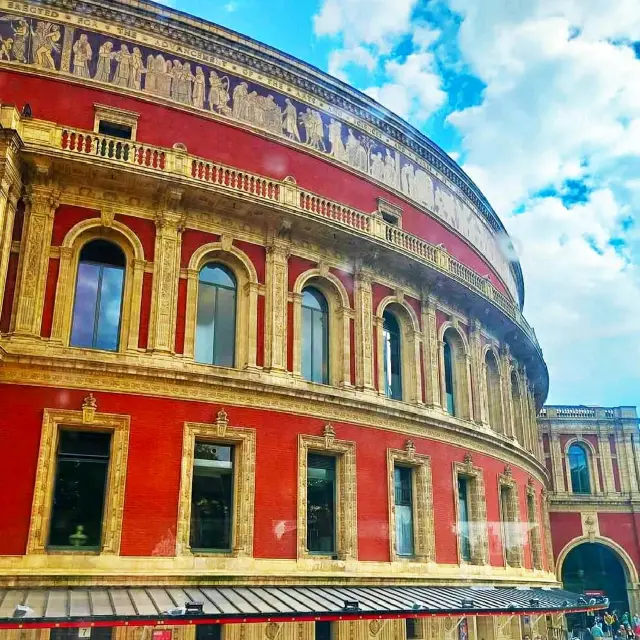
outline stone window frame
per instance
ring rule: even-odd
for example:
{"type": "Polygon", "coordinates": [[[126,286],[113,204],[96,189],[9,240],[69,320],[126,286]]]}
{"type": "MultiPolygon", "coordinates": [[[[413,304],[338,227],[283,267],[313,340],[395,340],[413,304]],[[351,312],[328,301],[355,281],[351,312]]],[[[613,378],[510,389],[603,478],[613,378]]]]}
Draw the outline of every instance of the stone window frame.
{"type": "Polygon", "coordinates": [[[120,555],[120,550],[123,519],[130,425],[130,415],[97,412],[95,399],[91,394],[85,400],[81,411],[54,409],[44,409],[42,428],[26,554],[63,553],[94,555],[120,555]],[[103,514],[100,551],[87,551],[68,549],[49,551],[47,547],[53,508],[53,493],[55,488],[56,464],[57,452],[60,430],[69,427],[81,431],[97,431],[111,433],[108,474],[103,514]]]}
{"type": "MultiPolygon", "coordinates": [[[[257,306],[260,287],[255,266],[249,257],[242,251],[233,245],[233,238],[223,235],[219,241],[200,246],[191,256],[187,269],[187,283],[183,358],[195,361],[195,349],[199,275],[202,268],[207,264],[218,263],[230,269],[236,280],[235,359],[233,369],[255,369],[257,348],[257,306]]],[[[194,363],[200,366],[209,368],[218,366],[204,363],[194,363]]]]}
{"type": "MultiPolygon", "coordinates": [[[[425,626],[425,619],[418,617],[413,618],[415,626],[416,634],[412,640],[426,640],[425,637],[426,633],[425,626]]],[[[405,619],[403,624],[405,633],[404,634],[404,638],[408,639],[407,632],[406,623],[407,619],[405,619]]]]}
{"type": "Polygon", "coordinates": [[[224,409],[220,409],[213,424],[207,423],[185,422],[183,430],[182,458],[178,510],[178,520],[176,530],[176,556],[223,557],[249,557],[253,556],[255,499],[256,439],[256,429],[230,426],[227,414],[224,409]],[[231,549],[227,551],[192,551],[190,544],[192,487],[196,440],[204,440],[234,447],[233,507],[231,537],[231,549]]]}
{"type": "Polygon", "coordinates": [[[447,411],[444,357],[444,349],[445,339],[448,332],[455,334],[455,344],[450,343],[452,354],[454,397],[454,417],[464,420],[470,420],[474,417],[471,399],[471,354],[469,342],[456,319],[455,320],[442,323],[438,332],[441,406],[446,414],[447,411]]]}
{"type": "Polygon", "coordinates": [[[503,379],[502,362],[499,353],[493,345],[485,345],[482,354],[482,385],[484,388],[484,401],[486,404],[486,414],[488,423],[492,430],[503,435],[508,433],[506,403],[502,393],[503,383],[503,379]],[[495,371],[491,373],[488,360],[491,356],[495,363],[495,371]]]}
{"type": "Polygon", "coordinates": [[[566,485],[570,494],[580,496],[593,496],[602,493],[600,485],[600,478],[596,468],[598,457],[597,452],[592,444],[586,439],[579,436],[568,439],[564,446],[565,474],[565,479],[566,485]],[[574,493],[572,481],[569,457],[569,450],[571,446],[576,444],[582,447],[585,454],[589,475],[590,489],[590,493],[574,493]]]}
{"type": "Polygon", "coordinates": [[[470,520],[469,524],[471,549],[471,562],[464,560],[461,553],[462,545],[459,530],[457,534],[457,540],[458,564],[463,565],[467,564],[478,565],[485,565],[489,564],[488,541],[488,530],[484,473],[482,468],[473,466],[471,454],[466,454],[464,462],[453,462],[453,481],[455,508],[455,521],[458,522],[459,513],[458,478],[462,477],[468,480],[470,515],[470,520]]]}
{"type": "Polygon", "coordinates": [[[539,514],[537,507],[536,493],[532,482],[528,482],[526,490],[527,518],[528,522],[528,535],[529,545],[531,552],[532,565],[534,570],[543,570],[542,536],[541,538],[539,514]]]}
{"type": "Polygon", "coordinates": [[[497,489],[498,491],[498,503],[501,527],[501,536],[503,559],[505,566],[513,568],[519,568],[523,567],[523,542],[520,532],[519,524],[520,522],[520,507],[517,481],[513,477],[511,468],[507,466],[504,473],[498,475],[497,489]],[[510,492],[508,497],[509,503],[508,507],[509,511],[506,515],[503,511],[502,498],[502,490],[506,488],[510,492]],[[508,537],[512,547],[507,548],[505,530],[505,526],[512,526],[512,531],[508,537]]]}
{"type": "MultiPolygon", "coordinates": [[[[325,298],[328,307],[329,361],[329,386],[351,387],[351,319],[355,315],[350,305],[348,294],[342,282],[323,265],[319,267],[303,272],[296,280],[290,298],[293,304],[293,374],[302,379],[302,298],[304,289],[308,287],[316,288],[325,298]]],[[[322,384],[309,381],[310,384],[322,384]]]]}
{"type": "Polygon", "coordinates": [[[94,125],[93,129],[94,133],[99,134],[99,126],[101,121],[104,121],[131,127],[131,137],[129,140],[132,142],[136,141],[138,121],[141,114],[132,111],[96,103],[94,105],[94,125]]]}
{"type": "Polygon", "coordinates": [[[357,559],[357,487],[356,464],[356,442],[336,439],[336,434],[332,425],[326,424],[322,436],[315,436],[299,434],[298,439],[298,496],[297,559],[318,559],[319,554],[311,553],[307,548],[307,502],[308,456],[310,452],[336,457],[336,500],[335,551],[333,559],[345,561],[357,559]]]}
{"type": "Polygon", "coordinates": [[[68,231],[60,247],[59,267],[54,305],[51,340],[66,347],[94,352],[99,350],[88,347],[75,347],[70,344],[79,264],[81,251],[87,244],[95,240],[105,240],[117,245],[124,254],[126,260],[121,313],[119,342],[117,351],[108,353],[120,353],[128,351],[138,351],[141,303],[145,262],[142,244],[137,236],[125,225],[112,219],[115,214],[114,209],[103,209],[100,218],[94,218],[81,221],[68,231]]]}
{"type": "Polygon", "coordinates": [[[405,450],[387,449],[387,463],[389,514],[389,533],[390,555],[391,561],[414,562],[435,562],[435,535],[433,519],[433,490],[431,464],[430,456],[416,453],[415,443],[411,440],[406,440],[405,450]],[[397,555],[395,517],[395,480],[394,473],[396,465],[411,468],[412,472],[413,532],[414,555],[410,556],[397,555]]]}
{"type": "Polygon", "coordinates": [[[401,353],[402,399],[394,401],[416,404],[423,404],[422,395],[422,370],[421,366],[422,334],[418,317],[414,309],[406,301],[402,290],[397,290],[394,295],[385,297],[378,305],[374,318],[374,325],[377,330],[378,393],[385,398],[384,361],[383,315],[387,310],[394,315],[399,325],[401,336],[401,353]]]}

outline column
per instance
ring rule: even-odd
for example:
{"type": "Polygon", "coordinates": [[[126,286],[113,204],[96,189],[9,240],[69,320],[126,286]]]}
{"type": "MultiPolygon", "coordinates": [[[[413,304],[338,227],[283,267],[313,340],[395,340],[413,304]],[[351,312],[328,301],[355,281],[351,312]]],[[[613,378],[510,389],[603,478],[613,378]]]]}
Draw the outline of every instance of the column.
{"type": "Polygon", "coordinates": [[[623,433],[623,437],[625,449],[625,457],[628,470],[629,484],[629,489],[631,493],[638,493],[639,489],[638,480],[634,456],[633,435],[630,433],[623,433]]]}
{"type": "Polygon", "coordinates": [[[481,334],[481,326],[479,321],[474,320],[471,327],[470,334],[471,368],[471,375],[475,383],[472,401],[473,403],[473,414],[476,422],[481,423],[486,425],[488,422],[485,399],[487,391],[485,388],[486,375],[484,375],[484,368],[481,359],[481,354],[482,350],[480,334],[481,334]]]}
{"type": "Polygon", "coordinates": [[[608,433],[605,431],[598,430],[598,442],[599,458],[601,463],[603,480],[603,491],[607,494],[615,493],[615,487],[612,460],[612,456],[608,433]]]}
{"type": "Polygon", "coordinates": [[[362,269],[357,269],[355,275],[354,295],[355,315],[355,349],[356,387],[360,389],[371,391],[375,390],[374,381],[373,307],[372,296],[372,277],[370,273],[362,269]]]}
{"type": "Polygon", "coordinates": [[[185,222],[185,215],[179,210],[183,191],[176,189],[169,189],[163,196],[160,206],[156,214],[156,231],[154,257],[154,263],[148,348],[156,352],[169,354],[174,351],[178,287],[180,266],[181,240],[185,222]]]}
{"type": "Polygon", "coordinates": [[[59,203],[59,192],[48,176],[48,168],[39,167],[37,177],[27,188],[25,213],[17,280],[17,296],[14,304],[15,314],[12,324],[12,332],[17,335],[33,337],[40,336],[45,291],[49,262],[54,215],[59,203]]]}
{"type": "Polygon", "coordinates": [[[430,407],[441,407],[437,330],[436,317],[436,300],[433,296],[425,295],[422,300],[421,313],[422,317],[423,339],[423,346],[424,374],[425,398],[426,404],[430,407]]]}
{"type": "Polygon", "coordinates": [[[546,559],[547,561],[547,570],[550,572],[555,572],[555,562],[552,543],[550,519],[549,512],[549,505],[550,497],[547,491],[543,489],[541,496],[542,517],[544,534],[546,559]]]}
{"type": "Polygon", "coordinates": [[[11,248],[15,212],[22,188],[18,163],[18,154],[21,144],[18,134],[12,130],[0,131],[0,312],[2,309],[8,265],[11,248]]]}
{"type": "Polygon", "coordinates": [[[568,490],[566,489],[562,463],[563,455],[558,433],[550,432],[550,448],[552,468],[553,484],[554,491],[557,493],[564,493],[568,490]]]}
{"type": "Polygon", "coordinates": [[[511,356],[508,348],[506,344],[500,353],[501,384],[503,415],[503,420],[504,434],[511,439],[515,439],[514,414],[511,389],[511,377],[510,373],[511,367],[511,356]]]}
{"type": "Polygon", "coordinates": [[[266,281],[265,320],[265,352],[264,363],[265,369],[275,372],[285,372],[287,367],[287,336],[288,314],[288,261],[290,250],[290,242],[280,237],[272,237],[267,246],[266,281]]]}
{"type": "Polygon", "coordinates": [[[620,485],[622,493],[629,493],[631,490],[631,486],[630,481],[626,447],[624,443],[624,436],[619,430],[615,430],[616,451],[617,455],[618,467],[620,478],[620,485]]]}

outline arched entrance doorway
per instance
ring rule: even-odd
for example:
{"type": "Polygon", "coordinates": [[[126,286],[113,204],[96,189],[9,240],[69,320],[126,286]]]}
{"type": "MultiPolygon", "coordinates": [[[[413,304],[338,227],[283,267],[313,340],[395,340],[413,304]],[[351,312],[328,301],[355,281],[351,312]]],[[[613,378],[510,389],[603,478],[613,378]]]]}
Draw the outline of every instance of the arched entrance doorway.
{"type": "Polygon", "coordinates": [[[616,610],[621,618],[623,612],[630,612],[627,588],[628,580],[623,562],[615,551],[605,545],[595,542],[585,542],[575,547],[568,552],[562,565],[561,578],[565,589],[578,593],[600,592],[610,599],[610,610],[616,610]]]}

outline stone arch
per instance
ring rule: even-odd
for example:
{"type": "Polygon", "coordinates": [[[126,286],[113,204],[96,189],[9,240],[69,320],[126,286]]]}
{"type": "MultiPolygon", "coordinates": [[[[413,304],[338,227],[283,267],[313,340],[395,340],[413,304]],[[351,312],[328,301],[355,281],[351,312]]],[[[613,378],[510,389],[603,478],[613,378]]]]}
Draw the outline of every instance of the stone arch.
{"type": "Polygon", "coordinates": [[[492,429],[497,432],[503,434],[507,433],[505,402],[503,398],[502,389],[502,367],[501,360],[497,351],[493,345],[485,345],[482,354],[482,385],[478,386],[484,389],[483,399],[485,403],[489,424],[492,429]]]}
{"type": "Polygon", "coordinates": [[[440,376],[441,398],[442,407],[447,408],[445,365],[445,359],[444,350],[446,341],[451,349],[451,355],[453,382],[454,410],[453,415],[462,419],[468,420],[472,419],[471,398],[470,350],[467,338],[457,325],[448,321],[442,324],[439,330],[440,376]]]}
{"type": "Polygon", "coordinates": [[[292,293],[293,307],[293,374],[302,377],[302,295],[305,288],[311,286],[319,290],[325,298],[328,304],[329,326],[329,385],[346,387],[351,386],[350,328],[352,313],[348,294],[342,282],[332,273],[317,268],[308,270],[299,275],[294,284],[292,293]]]}
{"type": "Polygon", "coordinates": [[[145,262],[143,245],[134,232],[121,222],[113,220],[107,227],[101,218],[90,218],[82,221],[73,226],[66,234],[60,247],[60,261],[52,325],[51,340],[68,346],[70,341],[73,309],[78,267],[81,250],[89,242],[99,239],[107,240],[117,245],[125,254],[126,264],[120,327],[119,351],[137,351],[138,345],[143,278],[145,262]]]}
{"type": "Polygon", "coordinates": [[[595,448],[589,441],[578,436],[568,439],[565,444],[563,452],[565,463],[565,479],[569,492],[573,493],[573,488],[571,476],[571,471],[568,457],[570,447],[577,444],[585,450],[589,475],[591,494],[601,493],[600,480],[597,465],[597,452],[595,448]]]}
{"type": "Polygon", "coordinates": [[[402,397],[403,401],[418,404],[422,403],[422,372],[420,362],[420,352],[422,336],[418,316],[401,294],[397,294],[383,298],[377,306],[374,320],[377,332],[378,374],[379,393],[384,394],[385,386],[383,356],[384,349],[383,330],[383,320],[385,312],[390,311],[398,321],[401,334],[401,349],[402,397]]]}
{"type": "MultiPolygon", "coordinates": [[[[217,263],[224,265],[233,273],[237,283],[237,302],[235,342],[235,368],[256,368],[257,334],[257,313],[258,281],[256,268],[251,260],[245,253],[228,241],[205,244],[195,250],[189,261],[187,272],[186,316],[184,346],[184,358],[193,359],[195,354],[195,342],[199,273],[206,264],[217,263]]],[[[203,367],[215,366],[202,364],[203,367]]]]}

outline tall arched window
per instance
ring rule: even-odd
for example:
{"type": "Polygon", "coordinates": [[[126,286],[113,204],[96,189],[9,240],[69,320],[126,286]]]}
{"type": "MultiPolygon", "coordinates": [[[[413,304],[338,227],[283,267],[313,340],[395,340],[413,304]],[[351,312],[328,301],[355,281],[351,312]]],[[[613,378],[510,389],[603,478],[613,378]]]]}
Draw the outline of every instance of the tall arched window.
{"type": "Polygon", "coordinates": [[[577,444],[573,444],[569,447],[568,454],[568,458],[571,477],[572,492],[582,494],[591,494],[589,467],[588,462],[588,456],[583,446],[577,444]]]}
{"type": "Polygon", "coordinates": [[[401,350],[401,336],[398,321],[394,314],[386,310],[383,315],[383,357],[385,394],[389,397],[398,400],[402,400],[402,373],[401,350]]]}
{"type": "Polygon", "coordinates": [[[449,414],[454,415],[456,410],[455,404],[454,381],[454,375],[451,345],[446,335],[444,339],[443,354],[444,378],[445,390],[446,408],[449,414]]]}
{"type": "Polygon", "coordinates": [[[502,406],[501,379],[497,359],[492,351],[488,351],[485,358],[486,378],[486,389],[488,410],[489,422],[493,430],[497,432],[503,432],[502,415],[502,406]]]}
{"type": "Polygon", "coordinates": [[[524,436],[524,430],[522,406],[522,398],[521,396],[519,382],[515,372],[512,372],[511,377],[511,392],[513,412],[514,432],[519,443],[523,446],[525,445],[524,436]]]}
{"type": "Polygon", "coordinates": [[[118,351],[119,343],[126,261],[125,256],[119,246],[106,240],[98,239],[87,243],[80,252],[77,276],[70,342],[71,346],[114,351],[118,351]]]}
{"type": "Polygon", "coordinates": [[[198,362],[220,366],[233,367],[235,360],[236,319],[236,294],[237,284],[233,273],[225,266],[215,263],[211,263],[202,267],[199,276],[198,289],[197,318],[195,352],[195,358],[198,362]]]}
{"type": "Polygon", "coordinates": [[[329,384],[329,321],[327,301],[320,291],[312,287],[306,287],[302,293],[302,351],[301,355],[302,371],[304,378],[310,381],[325,384],[329,384]]]}

